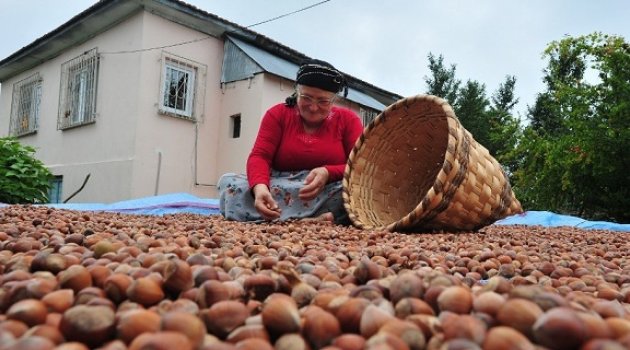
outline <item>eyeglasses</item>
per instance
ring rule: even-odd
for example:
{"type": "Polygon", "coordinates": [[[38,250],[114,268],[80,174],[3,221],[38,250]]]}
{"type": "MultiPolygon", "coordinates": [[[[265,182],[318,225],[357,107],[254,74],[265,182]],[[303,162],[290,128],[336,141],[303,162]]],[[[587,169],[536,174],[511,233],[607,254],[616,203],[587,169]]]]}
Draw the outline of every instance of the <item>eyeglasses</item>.
{"type": "Polygon", "coordinates": [[[302,102],[307,105],[311,105],[315,104],[319,107],[322,108],[326,108],[332,105],[335,99],[334,97],[329,99],[317,99],[311,96],[304,94],[298,94],[298,95],[302,102]]]}

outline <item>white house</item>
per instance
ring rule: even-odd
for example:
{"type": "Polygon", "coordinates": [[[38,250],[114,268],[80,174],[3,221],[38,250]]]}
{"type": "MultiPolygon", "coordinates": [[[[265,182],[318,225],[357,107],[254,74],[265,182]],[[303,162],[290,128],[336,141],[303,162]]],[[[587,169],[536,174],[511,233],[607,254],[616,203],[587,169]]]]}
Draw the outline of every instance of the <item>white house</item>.
{"type": "MultiPolygon", "coordinates": [[[[291,94],[298,65],[307,56],[255,32],[177,0],[101,0],[52,31],[0,61],[0,136],[17,136],[21,143],[35,146],[36,155],[56,177],[52,202],[62,201],[80,189],[89,173],[89,181],[71,202],[110,202],[173,192],[186,192],[202,197],[215,197],[218,178],[225,172],[244,172],[246,158],[255,138],[261,117],[266,109],[291,94]]],[[[400,96],[349,76],[350,94],[338,103],[353,109],[368,121],[400,96]]]]}

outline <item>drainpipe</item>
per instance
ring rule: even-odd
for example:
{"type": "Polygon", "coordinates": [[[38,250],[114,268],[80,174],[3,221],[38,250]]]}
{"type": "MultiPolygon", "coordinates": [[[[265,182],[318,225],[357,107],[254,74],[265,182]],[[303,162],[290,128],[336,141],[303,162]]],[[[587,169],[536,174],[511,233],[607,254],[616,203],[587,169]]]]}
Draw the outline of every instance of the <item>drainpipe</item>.
{"type": "Polygon", "coordinates": [[[162,153],[160,150],[157,150],[158,156],[157,172],[156,177],[154,195],[156,196],[158,195],[159,185],[161,169],[162,153]]]}

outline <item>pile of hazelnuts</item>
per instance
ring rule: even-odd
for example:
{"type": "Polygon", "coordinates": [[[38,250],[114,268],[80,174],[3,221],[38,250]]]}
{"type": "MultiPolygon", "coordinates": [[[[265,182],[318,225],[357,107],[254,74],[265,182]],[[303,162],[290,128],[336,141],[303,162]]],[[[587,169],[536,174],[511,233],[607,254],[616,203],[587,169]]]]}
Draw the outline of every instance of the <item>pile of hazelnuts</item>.
{"type": "Polygon", "coordinates": [[[297,221],[256,224],[226,221],[222,217],[185,214],[157,216],[64,210],[41,206],[12,205],[0,208],[0,350],[19,349],[180,349],[280,349],[284,350],[437,349],[630,349],[630,241],[624,232],[558,227],[491,225],[475,232],[394,233],[380,230],[364,230],[322,222],[297,221]]]}

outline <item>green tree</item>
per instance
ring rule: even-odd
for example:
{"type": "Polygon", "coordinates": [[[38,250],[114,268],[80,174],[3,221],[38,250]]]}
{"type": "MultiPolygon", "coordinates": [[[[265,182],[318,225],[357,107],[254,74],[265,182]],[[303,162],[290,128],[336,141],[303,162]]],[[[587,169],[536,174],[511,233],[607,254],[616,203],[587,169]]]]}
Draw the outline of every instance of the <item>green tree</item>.
{"type": "Polygon", "coordinates": [[[487,148],[490,143],[490,126],[488,122],[488,115],[487,111],[490,103],[486,96],[485,85],[475,81],[468,80],[464,86],[459,91],[456,102],[454,106],[454,110],[456,115],[462,124],[473,136],[476,141],[487,148]]]}
{"type": "Polygon", "coordinates": [[[558,211],[594,219],[611,219],[625,222],[630,220],[630,177],[627,172],[630,167],[630,157],[627,150],[630,145],[630,54],[627,43],[620,37],[595,33],[574,38],[568,37],[550,44],[544,54],[549,60],[544,79],[547,85],[547,91],[539,95],[534,107],[529,110],[530,125],[526,129],[516,152],[523,159],[515,173],[515,191],[526,207],[558,211]],[[588,81],[584,78],[589,69],[598,78],[588,81]]]}
{"type": "Polygon", "coordinates": [[[429,53],[428,58],[429,62],[429,66],[432,76],[430,77],[425,76],[424,79],[427,86],[427,94],[437,96],[443,98],[452,105],[456,102],[460,83],[460,81],[455,78],[456,68],[454,64],[447,68],[444,63],[444,59],[442,55],[440,55],[436,58],[432,53],[429,53]]]}
{"type": "Polygon", "coordinates": [[[514,91],[516,83],[516,77],[507,75],[505,80],[494,93],[491,98],[491,105],[488,112],[489,132],[489,140],[486,146],[492,155],[493,154],[501,164],[505,166],[510,174],[514,171],[516,164],[513,154],[521,134],[521,127],[520,120],[513,115],[513,109],[519,100],[515,95],[514,91]]]}
{"type": "Polygon", "coordinates": [[[0,202],[12,204],[25,203],[44,203],[48,201],[48,192],[52,175],[42,162],[33,157],[35,151],[32,147],[21,145],[15,138],[0,138],[0,202]]]}

